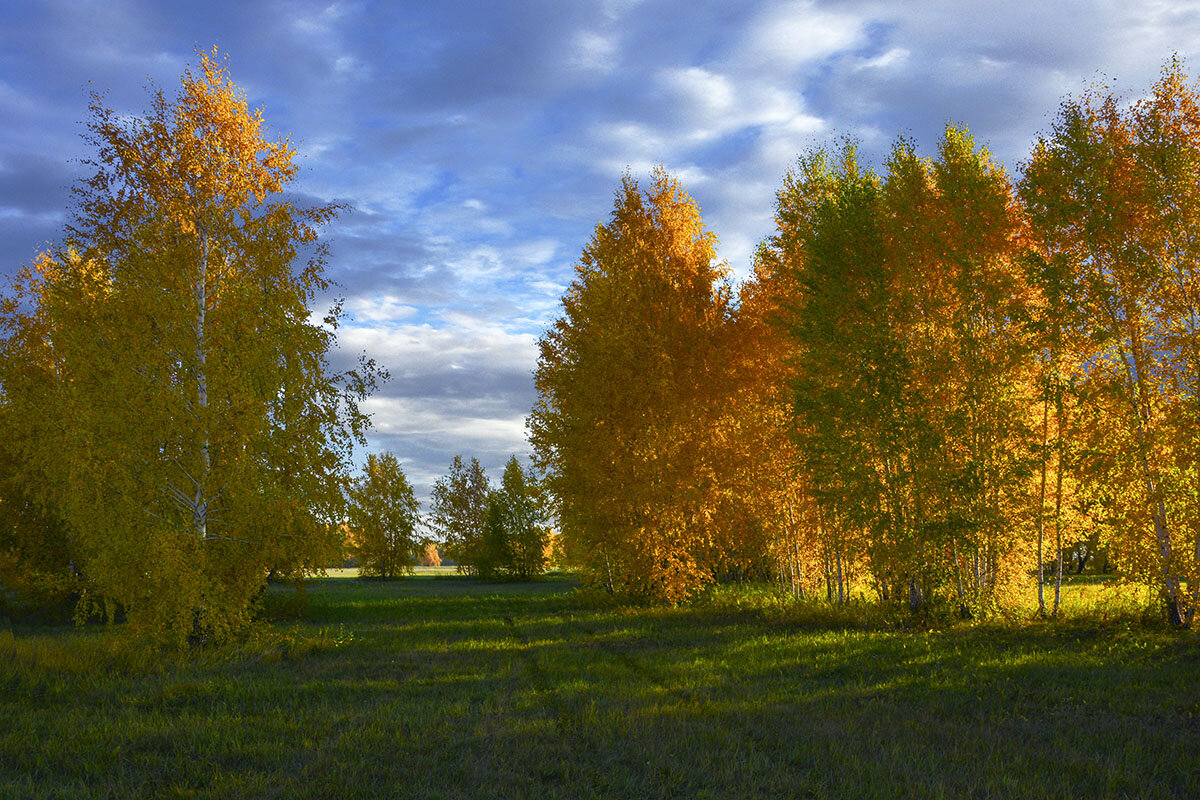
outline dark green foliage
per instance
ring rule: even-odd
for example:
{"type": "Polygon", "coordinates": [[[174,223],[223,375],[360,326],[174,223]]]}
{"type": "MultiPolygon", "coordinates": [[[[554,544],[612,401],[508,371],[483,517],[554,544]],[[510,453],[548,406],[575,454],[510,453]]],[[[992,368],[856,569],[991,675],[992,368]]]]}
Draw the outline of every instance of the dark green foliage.
{"type": "Polygon", "coordinates": [[[485,580],[494,580],[510,573],[513,559],[513,549],[511,545],[510,519],[511,515],[510,504],[507,497],[500,491],[491,491],[488,496],[487,517],[482,537],[479,557],[476,563],[478,575],[485,580]]]}
{"type": "Polygon", "coordinates": [[[548,533],[542,495],[535,478],[523,470],[515,456],[507,462],[500,490],[490,492],[488,497],[487,518],[482,539],[480,558],[477,565],[480,577],[491,580],[506,576],[526,581],[535,578],[545,570],[548,533]]]}
{"type": "Polygon", "coordinates": [[[482,554],[482,540],[487,521],[488,498],[490,491],[489,481],[477,459],[472,458],[468,467],[461,455],[455,455],[449,473],[438,480],[433,487],[428,523],[448,557],[458,565],[461,572],[475,574],[482,554]]]}
{"type": "Polygon", "coordinates": [[[19,459],[5,448],[0,453],[0,613],[5,605],[5,590],[16,593],[23,605],[41,607],[50,613],[64,605],[73,592],[82,587],[82,578],[73,571],[74,548],[66,525],[37,498],[32,497],[18,474],[19,459]]]}
{"type": "Polygon", "coordinates": [[[520,579],[528,580],[538,576],[546,569],[546,551],[548,540],[547,515],[545,509],[545,499],[535,475],[522,469],[516,458],[512,457],[507,464],[502,480],[502,491],[505,501],[511,572],[520,579]]]}

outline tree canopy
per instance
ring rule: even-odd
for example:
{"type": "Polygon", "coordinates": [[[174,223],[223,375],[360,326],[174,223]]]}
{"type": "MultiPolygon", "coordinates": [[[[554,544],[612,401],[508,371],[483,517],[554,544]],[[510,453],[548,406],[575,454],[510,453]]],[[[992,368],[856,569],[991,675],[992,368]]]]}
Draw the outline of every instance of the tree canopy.
{"type": "Polygon", "coordinates": [[[419,533],[419,503],[395,454],[385,452],[378,454],[369,454],[361,476],[350,489],[347,515],[351,552],[358,558],[361,574],[390,578],[412,573],[414,563],[425,551],[425,543],[419,533]]]}
{"type": "Polygon", "coordinates": [[[628,175],[622,182],[610,220],[598,226],[575,269],[576,276],[563,299],[563,314],[542,337],[535,381],[540,396],[530,418],[530,436],[537,462],[555,499],[566,551],[608,590],[680,601],[712,578],[704,567],[716,542],[718,448],[714,446],[717,414],[727,382],[722,378],[731,295],[723,281],[726,267],[714,263],[715,236],[704,228],[697,206],[677,181],[660,168],[645,191],[628,175]]]}
{"type": "Polygon", "coordinates": [[[371,367],[343,375],[331,374],[326,358],[334,340],[336,310],[321,324],[310,321],[312,303],[325,288],[325,251],[316,230],[335,216],[337,206],[299,208],[281,193],[296,176],[295,151],[287,139],[269,140],[260,111],[252,113],[215,52],[202,55],[197,72],[187,71],[174,98],[157,88],[144,117],[122,117],[93,96],[87,139],[95,149],[92,175],[76,188],[76,205],[64,240],[19,276],[4,304],[3,421],[28,494],[53,511],[70,530],[71,560],[85,578],[82,609],[120,606],[134,625],[171,640],[227,634],[243,626],[269,570],[297,571],[322,566],[338,551],[337,530],[350,450],[368,424],[358,405],[378,375],[371,367]]]}

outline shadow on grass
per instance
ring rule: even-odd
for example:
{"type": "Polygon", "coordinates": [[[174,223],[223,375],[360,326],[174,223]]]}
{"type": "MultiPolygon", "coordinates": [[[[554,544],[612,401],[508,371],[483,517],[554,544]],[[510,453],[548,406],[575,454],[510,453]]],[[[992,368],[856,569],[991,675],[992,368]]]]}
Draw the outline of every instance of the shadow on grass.
{"type": "Polygon", "coordinates": [[[311,617],[279,628],[304,632],[333,630],[335,620],[351,634],[335,647],[294,659],[182,664],[151,674],[116,670],[47,679],[35,702],[25,681],[0,695],[0,794],[81,796],[190,793],[200,796],[294,796],[336,784],[338,796],[477,797],[1198,797],[1200,647],[1192,634],[1076,624],[962,627],[932,632],[870,631],[782,624],[754,609],[593,608],[580,604],[570,584],[490,585],[468,580],[373,583],[333,578],[309,586],[311,617]]]}

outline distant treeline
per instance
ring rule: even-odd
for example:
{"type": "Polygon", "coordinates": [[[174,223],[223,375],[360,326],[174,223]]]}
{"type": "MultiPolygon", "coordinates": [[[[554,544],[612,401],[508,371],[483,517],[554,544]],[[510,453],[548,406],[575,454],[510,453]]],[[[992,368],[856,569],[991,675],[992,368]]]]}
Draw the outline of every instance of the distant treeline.
{"type": "Polygon", "coordinates": [[[490,580],[506,578],[529,580],[542,574],[553,557],[552,542],[544,499],[535,476],[523,468],[515,456],[509,458],[499,488],[493,488],[478,461],[472,458],[468,466],[459,455],[454,458],[448,474],[435,482],[429,514],[422,520],[419,504],[397,458],[392,453],[369,454],[362,475],[350,489],[345,529],[348,553],[355,558],[363,575],[390,578],[412,573],[415,563],[441,564],[442,555],[456,564],[458,571],[490,580]]]}

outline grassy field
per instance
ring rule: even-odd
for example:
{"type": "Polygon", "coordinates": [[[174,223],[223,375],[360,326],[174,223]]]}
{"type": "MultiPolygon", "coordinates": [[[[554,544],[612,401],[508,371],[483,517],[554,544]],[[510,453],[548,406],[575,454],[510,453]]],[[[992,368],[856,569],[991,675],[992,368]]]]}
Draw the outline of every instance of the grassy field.
{"type": "Polygon", "coordinates": [[[815,616],[734,593],[685,609],[604,607],[562,577],[535,584],[484,585],[455,577],[450,569],[390,583],[333,577],[311,583],[304,620],[288,619],[296,606],[291,590],[272,588],[267,607],[274,620],[241,648],[168,656],[137,652],[104,628],[0,627],[0,797],[332,797],[495,798],[990,797],[1200,797],[1200,644],[1196,636],[1136,625],[1125,618],[960,626],[938,631],[862,630],[812,622],[815,616]]]}

